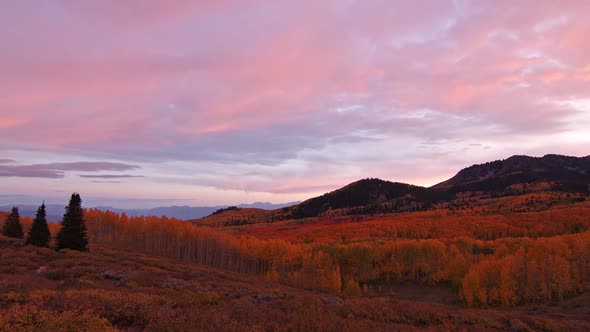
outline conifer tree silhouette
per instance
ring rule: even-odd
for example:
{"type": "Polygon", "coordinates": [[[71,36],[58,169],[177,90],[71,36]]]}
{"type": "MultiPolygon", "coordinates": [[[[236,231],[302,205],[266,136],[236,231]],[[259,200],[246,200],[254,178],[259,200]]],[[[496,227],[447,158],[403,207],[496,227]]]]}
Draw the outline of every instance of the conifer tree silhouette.
{"type": "Polygon", "coordinates": [[[70,200],[69,204],[66,208],[66,212],[64,215],[61,225],[62,226],[56,237],[57,248],[58,250],[66,248],[81,251],[86,251],[88,243],[87,232],[83,212],[81,205],[81,199],[79,193],[73,193],[70,200]]]}
{"type": "Polygon", "coordinates": [[[48,247],[50,239],[50,234],[46,218],[46,213],[45,204],[43,203],[38,209],[36,215],[29,232],[25,243],[41,247],[48,247]]]}
{"type": "Polygon", "coordinates": [[[24,238],[22,227],[20,220],[19,212],[17,207],[13,207],[4,224],[2,228],[2,233],[4,236],[16,238],[24,238]]]}

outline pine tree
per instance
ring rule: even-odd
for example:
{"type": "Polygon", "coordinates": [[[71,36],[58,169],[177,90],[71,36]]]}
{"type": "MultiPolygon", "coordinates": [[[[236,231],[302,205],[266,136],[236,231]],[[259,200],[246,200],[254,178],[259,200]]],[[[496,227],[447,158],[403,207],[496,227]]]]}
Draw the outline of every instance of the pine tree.
{"type": "Polygon", "coordinates": [[[25,243],[41,247],[48,247],[50,239],[50,234],[46,218],[46,212],[44,202],[38,209],[36,215],[29,232],[25,243]]]}
{"type": "Polygon", "coordinates": [[[13,207],[4,224],[2,228],[2,233],[4,236],[16,238],[24,238],[24,235],[20,221],[19,211],[17,207],[13,207]]]}
{"type": "Polygon", "coordinates": [[[86,251],[87,249],[88,241],[86,227],[83,212],[81,205],[81,199],[79,194],[75,193],[71,196],[69,204],[66,208],[66,212],[64,215],[61,225],[62,226],[56,237],[57,247],[58,250],[66,248],[81,251],[86,251]]]}

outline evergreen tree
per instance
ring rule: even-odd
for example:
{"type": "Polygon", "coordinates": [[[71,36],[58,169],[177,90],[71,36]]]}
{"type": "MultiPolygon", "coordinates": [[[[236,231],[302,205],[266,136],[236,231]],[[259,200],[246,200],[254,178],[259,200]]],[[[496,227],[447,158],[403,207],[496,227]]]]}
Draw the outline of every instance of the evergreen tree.
{"type": "Polygon", "coordinates": [[[64,215],[61,225],[62,226],[56,237],[57,247],[58,250],[66,248],[81,251],[86,251],[87,249],[88,241],[83,212],[81,205],[81,199],[79,194],[75,193],[71,197],[69,204],[66,208],[66,212],[64,215]]]}
{"type": "Polygon", "coordinates": [[[19,212],[17,207],[13,207],[10,214],[8,216],[5,223],[2,228],[2,233],[4,236],[16,238],[24,238],[22,227],[20,220],[19,212]]]}
{"type": "Polygon", "coordinates": [[[38,209],[36,215],[29,232],[25,243],[41,247],[48,247],[50,239],[50,234],[46,218],[46,212],[44,202],[38,209]]]}

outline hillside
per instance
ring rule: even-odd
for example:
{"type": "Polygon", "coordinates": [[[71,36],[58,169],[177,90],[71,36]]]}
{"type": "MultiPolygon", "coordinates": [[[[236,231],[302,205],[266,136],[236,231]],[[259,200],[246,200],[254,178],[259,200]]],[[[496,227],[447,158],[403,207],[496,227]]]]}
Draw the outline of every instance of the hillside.
{"type": "Polygon", "coordinates": [[[241,208],[235,207],[235,209],[220,209],[205,217],[192,221],[196,225],[204,225],[216,227],[223,227],[238,226],[264,222],[273,222],[273,214],[267,210],[254,208],[241,208]]]}
{"type": "Polygon", "coordinates": [[[551,192],[545,192],[517,196],[472,200],[467,200],[451,209],[440,209],[399,214],[353,215],[330,217],[316,217],[297,220],[287,220],[270,223],[262,223],[231,227],[231,232],[263,239],[284,239],[298,243],[351,243],[376,240],[389,241],[404,239],[451,239],[461,237],[483,240],[494,240],[503,238],[551,236],[576,233],[590,230],[590,200],[580,200],[583,197],[551,192]]]}
{"type": "Polygon", "coordinates": [[[434,288],[424,289],[408,285],[395,294],[366,298],[357,296],[343,297],[291,288],[259,278],[175,260],[155,257],[110,247],[93,245],[88,253],[68,251],[59,252],[22,245],[21,241],[0,237],[0,259],[4,264],[0,265],[0,331],[78,331],[159,330],[208,331],[252,331],[256,330],[325,331],[458,330],[486,331],[524,329],[528,328],[565,330],[590,328],[590,324],[585,317],[590,298],[582,297],[562,303],[558,306],[536,306],[534,310],[529,309],[497,310],[461,308],[454,304],[445,303],[434,288]]]}
{"type": "Polygon", "coordinates": [[[468,306],[494,305],[511,306],[535,303],[557,303],[590,289],[590,276],[584,267],[589,263],[590,249],[587,245],[590,235],[589,202],[564,193],[548,193],[525,196],[514,196],[477,201],[456,208],[392,215],[371,215],[311,218],[261,224],[251,224],[215,229],[169,219],[128,217],[97,210],[87,210],[89,236],[94,243],[111,245],[243,273],[260,275],[271,280],[303,289],[310,289],[337,294],[360,295],[380,294],[384,290],[404,281],[419,285],[446,285],[468,306]],[[510,278],[512,286],[497,293],[503,284],[493,270],[504,264],[503,278],[510,278]],[[536,275],[546,275],[548,278],[528,278],[536,275]],[[487,279],[485,283],[476,280],[487,279]]]}
{"type": "Polygon", "coordinates": [[[500,194],[505,193],[512,186],[519,184],[532,184],[543,182],[552,190],[579,192],[588,192],[590,184],[590,156],[580,158],[557,155],[547,155],[543,157],[515,156],[506,159],[472,166],[462,170],[454,177],[432,187],[432,189],[444,190],[455,193],[463,191],[491,191],[500,194]]]}
{"type": "MultiPolygon", "coordinates": [[[[580,200],[581,196],[557,192],[545,192],[516,196],[466,200],[460,206],[399,214],[320,217],[228,226],[218,229],[202,227],[170,218],[133,217],[92,209],[84,211],[92,248],[86,253],[35,248],[23,245],[23,240],[0,239],[0,331],[13,331],[16,324],[26,329],[76,331],[87,325],[98,332],[112,327],[123,330],[203,330],[228,331],[289,329],[293,331],[424,330],[587,330],[590,326],[588,319],[590,276],[585,268],[590,262],[590,201],[580,200]]],[[[261,210],[233,208],[210,217],[256,215],[261,210]]],[[[52,227],[54,237],[58,228],[52,227]]]]}
{"type": "Polygon", "coordinates": [[[430,191],[426,188],[402,183],[397,183],[376,179],[365,179],[350,184],[342,188],[326,194],[305,201],[299,204],[282,210],[287,218],[300,218],[313,217],[328,214],[334,210],[341,210],[346,209],[345,213],[366,213],[379,207],[393,202],[398,210],[427,208],[432,203],[442,198],[442,195],[434,191],[430,191]]]}
{"type": "Polygon", "coordinates": [[[336,190],[291,206],[269,211],[258,209],[243,209],[227,211],[190,221],[197,225],[205,225],[217,227],[234,226],[258,223],[275,222],[281,220],[298,219],[323,216],[372,213],[381,212],[393,212],[414,211],[429,208],[446,197],[444,192],[432,191],[427,188],[400,183],[395,183],[378,179],[363,179],[336,190]]]}
{"type": "MultiPolygon", "coordinates": [[[[557,155],[547,155],[543,157],[514,156],[504,160],[500,160],[466,168],[450,179],[428,188],[378,179],[365,179],[354,182],[336,190],[292,206],[260,214],[257,219],[250,219],[247,223],[252,223],[326,216],[355,215],[423,211],[439,208],[447,208],[463,204],[464,199],[479,198],[502,197],[544,192],[560,192],[583,195],[590,193],[590,157],[572,157],[557,155]]],[[[208,219],[193,221],[198,224],[208,224],[208,219]]],[[[222,226],[222,223],[210,223],[215,226],[222,226]]],[[[224,226],[235,226],[235,224],[228,223],[224,226]]],[[[233,217],[228,216],[228,221],[233,217]]]]}

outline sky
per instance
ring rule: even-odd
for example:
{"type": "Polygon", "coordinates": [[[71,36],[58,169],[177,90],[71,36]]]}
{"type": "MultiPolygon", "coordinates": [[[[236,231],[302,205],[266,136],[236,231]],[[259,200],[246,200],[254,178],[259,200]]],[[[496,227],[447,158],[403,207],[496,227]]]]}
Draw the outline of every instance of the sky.
{"type": "Polygon", "coordinates": [[[69,0],[0,0],[0,204],[49,202],[65,204],[71,192],[80,192],[86,204],[122,207],[149,207],[165,205],[219,205],[266,201],[277,203],[302,200],[340,187],[358,179],[372,177],[427,186],[443,181],[466,166],[521,154],[540,156],[551,153],[579,156],[590,155],[590,1],[508,0],[359,1],[255,0],[168,0],[87,1],[69,0]]]}

